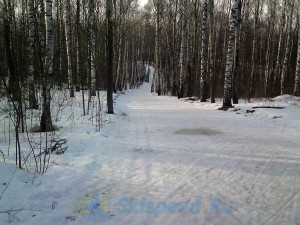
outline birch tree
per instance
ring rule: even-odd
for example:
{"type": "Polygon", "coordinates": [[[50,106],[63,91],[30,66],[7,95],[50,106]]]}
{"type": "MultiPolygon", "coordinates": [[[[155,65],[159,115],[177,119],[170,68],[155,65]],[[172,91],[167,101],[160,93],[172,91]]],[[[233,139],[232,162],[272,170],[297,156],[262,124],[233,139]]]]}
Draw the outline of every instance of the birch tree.
{"type": "Polygon", "coordinates": [[[113,104],[113,60],[114,56],[113,35],[113,4],[112,0],[106,0],[106,7],[107,27],[107,69],[108,67],[107,76],[108,76],[107,81],[107,100],[108,114],[112,114],[114,113],[113,104]]]}
{"type": "Polygon", "coordinates": [[[33,0],[29,0],[28,4],[29,6],[29,31],[28,48],[30,56],[29,57],[28,79],[29,81],[29,107],[32,109],[36,109],[38,108],[37,101],[35,94],[34,73],[34,52],[35,32],[35,19],[36,15],[35,6],[35,1],[33,0]]]}
{"type": "Polygon", "coordinates": [[[96,32],[95,27],[96,29],[95,10],[95,0],[89,0],[89,30],[90,34],[89,41],[89,53],[90,73],[90,86],[91,84],[90,91],[90,96],[96,96],[96,64],[95,59],[96,53],[95,38],[96,32]]]}
{"type": "Polygon", "coordinates": [[[286,16],[287,0],[284,0],[282,9],[282,13],[280,22],[279,31],[279,41],[277,51],[276,64],[274,72],[273,82],[272,91],[272,96],[275,96],[276,86],[280,72],[280,70],[282,62],[282,56],[284,48],[284,33],[286,26],[287,22],[286,21],[286,16]]]}
{"type": "Polygon", "coordinates": [[[254,18],[254,36],[252,46],[252,65],[250,83],[250,88],[248,96],[249,100],[252,96],[253,97],[255,90],[255,85],[256,85],[255,81],[258,71],[257,67],[258,67],[257,53],[258,49],[257,45],[258,39],[258,32],[259,26],[258,28],[259,20],[259,14],[261,1],[260,0],[256,0],[254,18]]]}
{"type": "Polygon", "coordinates": [[[296,67],[295,80],[294,91],[294,95],[299,96],[300,96],[300,15],[298,11],[298,41],[297,62],[296,67]]]}
{"type": "Polygon", "coordinates": [[[50,104],[51,100],[51,81],[53,77],[53,66],[54,48],[54,44],[53,21],[53,13],[52,15],[53,0],[46,0],[46,14],[45,12],[46,20],[46,55],[45,74],[43,80],[43,89],[42,93],[43,99],[43,105],[41,121],[40,125],[41,129],[42,132],[53,131],[53,126],[51,116],[50,104]]]}
{"type": "Polygon", "coordinates": [[[184,85],[186,70],[186,63],[187,45],[187,23],[186,19],[187,15],[187,0],[182,0],[181,5],[181,14],[182,12],[181,18],[182,16],[181,23],[181,41],[179,65],[180,65],[179,82],[179,88],[180,98],[184,97],[184,85]]]}
{"type": "Polygon", "coordinates": [[[288,63],[290,55],[291,45],[292,39],[291,35],[292,31],[293,19],[294,5],[294,1],[289,1],[288,8],[289,13],[287,13],[287,22],[286,31],[287,35],[285,43],[285,52],[284,56],[283,65],[281,73],[280,87],[281,95],[285,94],[286,77],[287,75],[288,67],[288,63]]]}
{"type": "Polygon", "coordinates": [[[239,66],[240,60],[240,54],[239,50],[240,46],[240,39],[241,21],[241,16],[242,4],[240,3],[237,10],[237,15],[236,21],[237,21],[235,33],[235,40],[234,59],[233,69],[232,86],[232,94],[233,104],[238,104],[238,79],[240,75],[240,70],[239,66]]]}
{"type": "Polygon", "coordinates": [[[208,98],[207,75],[208,55],[208,0],[204,0],[203,5],[202,27],[202,42],[201,61],[201,76],[200,78],[201,102],[206,102],[207,98],[208,98]]]}
{"type": "Polygon", "coordinates": [[[274,43],[274,38],[273,38],[275,30],[275,24],[277,5],[277,1],[275,0],[270,0],[268,3],[268,13],[269,11],[268,23],[270,26],[268,32],[267,48],[266,52],[266,56],[265,75],[265,91],[264,93],[266,97],[269,95],[269,86],[270,76],[272,68],[272,55],[274,43]]]}
{"type": "Polygon", "coordinates": [[[209,36],[209,60],[208,73],[210,76],[210,89],[211,99],[211,103],[215,103],[215,85],[216,81],[215,68],[215,32],[214,13],[214,0],[209,0],[208,9],[208,20],[209,32],[208,30],[209,36]]]}
{"type": "Polygon", "coordinates": [[[72,72],[72,56],[71,52],[72,48],[72,34],[71,15],[71,2],[70,0],[66,0],[65,3],[65,22],[66,44],[67,56],[67,60],[68,66],[67,64],[68,70],[67,69],[68,75],[68,86],[70,90],[70,97],[74,97],[73,77],[72,72]]]}
{"type": "Polygon", "coordinates": [[[224,90],[223,105],[222,110],[226,110],[231,107],[232,107],[231,98],[231,82],[233,69],[234,57],[235,44],[236,40],[236,35],[237,17],[237,13],[239,9],[240,6],[241,8],[241,0],[234,0],[231,12],[230,33],[227,56],[226,65],[225,75],[224,90]]]}
{"type": "Polygon", "coordinates": [[[161,83],[160,64],[160,45],[161,27],[161,9],[162,11],[161,2],[163,0],[155,0],[154,2],[154,6],[156,10],[156,14],[155,35],[155,74],[153,79],[152,88],[153,92],[155,90],[158,94],[159,96],[161,93],[161,83]]]}

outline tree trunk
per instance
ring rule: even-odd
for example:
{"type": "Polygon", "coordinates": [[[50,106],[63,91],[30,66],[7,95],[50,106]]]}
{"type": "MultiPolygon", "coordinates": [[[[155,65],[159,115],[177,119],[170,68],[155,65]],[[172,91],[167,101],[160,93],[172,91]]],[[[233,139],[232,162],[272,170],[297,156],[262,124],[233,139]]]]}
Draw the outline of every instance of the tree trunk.
{"type": "Polygon", "coordinates": [[[232,95],[233,103],[234,104],[238,104],[238,76],[240,75],[239,60],[239,51],[240,37],[241,19],[241,12],[242,4],[239,4],[239,6],[237,12],[237,21],[235,35],[235,40],[234,59],[233,70],[232,85],[232,89],[233,97],[232,95]]]}
{"type": "Polygon", "coordinates": [[[231,12],[230,33],[227,56],[226,65],[225,75],[224,90],[223,105],[222,109],[225,110],[232,107],[231,98],[231,82],[233,69],[234,57],[235,45],[236,39],[235,34],[236,36],[237,17],[237,13],[239,9],[241,6],[241,0],[234,0],[231,12]]]}
{"type": "Polygon", "coordinates": [[[274,96],[276,93],[276,89],[278,78],[280,73],[280,69],[282,60],[281,60],[284,47],[284,31],[287,23],[286,20],[286,14],[287,0],[284,0],[284,6],[283,4],[282,15],[279,30],[279,42],[277,52],[276,64],[274,74],[273,80],[272,93],[271,95],[274,96]]]}
{"type": "Polygon", "coordinates": [[[208,95],[207,75],[208,57],[208,0],[204,0],[203,7],[202,27],[202,41],[201,60],[201,70],[200,85],[201,95],[200,93],[201,98],[201,102],[206,102],[208,95]]]}
{"type": "Polygon", "coordinates": [[[108,70],[107,77],[108,75],[107,84],[107,100],[108,114],[114,114],[113,103],[113,60],[114,56],[113,41],[113,14],[112,16],[113,10],[113,5],[112,0],[106,0],[107,22],[107,66],[108,70]]]}
{"type": "Polygon", "coordinates": [[[90,86],[91,84],[90,91],[90,96],[96,96],[96,63],[95,61],[96,53],[95,38],[96,32],[95,9],[95,0],[89,0],[89,30],[90,34],[89,45],[89,50],[90,72],[90,86]]]}
{"type": "Polygon", "coordinates": [[[41,131],[44,132],[53,131],[53,126],[51,116],[51,112],[50,107],[51,97],[50,93],[51,89],[51,83],[53,76],[53,64],[54,42],[53,23],[52,8],[53,4],[53,0],[47,0],[46,3],[46,25],[47,23],[46,30],[46,47],[47,45],[46,52],[47,53],[46,58],[45,75],[43,79],[43,89],[42,93],[43,99],[43,104],[42,115],[40,125],[41,131]]]}
{"type": "Polygon", "coordinates": [[[65,23],[66,42],[67,56],[67,60],[68,66],[67,64],[68,70],[68,84],[70,91],[70,97],[74,97],[75,96],[74,93],[73,81],[72,68],[72,61],[71,57],[72,55],[71,51],[72,47],[72,36],[71,17],[71,4],[70,0],[66,0],[65,3],[65,17],[66,25],[65,23]]]}
{"type": "Polygon", "coordinates": [[[268,20],[268,24],[271,26],[269,31],[268,34],[267,46],[266,57],[265,76],[265,97],[268,97],[269,95],[269,91],[270,71],[272,67],[272,58],[273,40],[275,25],[275,19],[277,6],[276,1],[272,0],[270,0],[269,6],[268,10],[270,11],[269,19],[268,20]]]}
{"type": "Polygon", "coordinates": [[[29,33],[28,48],[30,56],[28,73],[29,87],[29,105],[30,109],[38,109],[38,104],[37,99],[35,93],[34,74],[34,51],[35,31],[35,18],[36,14],[34,0],[29,0],[28,5],[29,3],[29,33]]]}
{"type": "Polygon", "coordinates": [[[215,103],[215,89],[216,83],[215,64],[215,32],[214,13],[214,0],[209,0],[208,10],[209,30],[209,61],[208,72],[210,79],[210,87],[211,99],[211,103],[215,103]]]}
{"type": "Polygon", "coordinates": [[[181,29],[181,38],[180,55],[180,59],[179,66],[180,64],[179,83],[179,88],[180,96],[177,97],[181,98],[184,97],[184,89],[185,89],[184,85],[186,70],[186,62],[187,44],[187,36],[186,27],[187,23],[186,21],[186,17],[187,9],[186,11],[187,5],[187,0],[183,0],[183,1],[181,4],[182,8],[181,10],[182,14],[181,29]]]}
{"type": "Polygon", "coordinates": [[[257,52],[258,44],[257,46],[258,34],[258,30],[259,14],[260,4],[260,0],[257,0],[256,6],[255,6],[254,25],[254,36],[252,46],[252,66],[250,80],[250,87],[249,89],[248,100],[254,97],[256,81],[257,72],[258,72],[257,66],[258,62],[257,57],[257,52]]]}
{"type": "Polygon", "coordinates": [[[299,28],[300,24],[300,20],[299,16],[300,14],[298,14],[298,47],[297,60],[296,71],[295,78],[294,95],[299,96],[300,96],[300,26],[299,28]]]}
{"type": "MultiPolygon", "coordinates": [[[[287,13],[287,24],[286,33],[287,33],[285,53],[284,55],[283,66],[281,73],[281,95],[285,94],[285,86],[286,78],[288,70],[288,63],[290,55],[290,51],[292,38],[291,36],[293,21],[293,17],[294,7],[293,3],[290,3],[288,8],[291,10],[287,13]]],[[[288,10],[286,11],[288,12],[288,10]]]]}

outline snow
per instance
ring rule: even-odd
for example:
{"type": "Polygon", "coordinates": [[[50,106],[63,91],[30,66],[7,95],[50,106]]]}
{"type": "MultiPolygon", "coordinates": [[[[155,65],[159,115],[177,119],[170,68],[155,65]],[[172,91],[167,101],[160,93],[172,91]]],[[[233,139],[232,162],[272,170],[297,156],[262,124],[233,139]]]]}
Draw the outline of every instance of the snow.
{"type": "Polygon", "coordinates": [[[144,84],[140,89],[127,91],[116,99],[115,115],[110,116],[109,123],[98,133],[82,119],[70,126],[66,118],[56,123],[65,127],[62,137],[68,139],[69,148],[65,154],[52,158],[52,163],[45,175],[38,175],[17,169],[9,162],[0,162],[0,224],[44,225],[61,224],[83,225],[98,224],[138,225],[169,224],[299,224],[300,218],[300,119],[299,104],[294,102],[280,101],[257,100],[251,103],[245,102],[226,112],[217,110],[221,105],[220,99],[215,104],[195,102],[191,103],[174,97],[158,96],[150,93],[150,84],[144,84]],[[252,114],[246,111],[257,105],[280,106],[285,105],[284,109],[258,108],[252,114]]]}
{"type": "Polygon", "coordinates": [[[273,101],[276,101],[289,103],[296,102],[300,102],[300,97],[289,95],[280,95],[282,96],[278,96],[274,98],[273,97],[273,101]]]}

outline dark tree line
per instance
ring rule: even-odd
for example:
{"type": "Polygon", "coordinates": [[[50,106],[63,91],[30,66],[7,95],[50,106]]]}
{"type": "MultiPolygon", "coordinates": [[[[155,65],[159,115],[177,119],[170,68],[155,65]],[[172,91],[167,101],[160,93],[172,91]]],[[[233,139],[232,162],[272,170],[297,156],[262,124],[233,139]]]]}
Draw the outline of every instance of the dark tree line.
{"type": "MultiPolygon", "coordinates": [[[[1,18],[0,53],[0,70],[2,81],[2,89],[15,104],[15,108],[22,114],[23,101],[30,109],[42,108],[41,129],[48,132],[53,129],[50,106],[51,100],[51,89],[56,88],[69,88],[70,96],[74,96],[74,91],[89,90],[89,101],[100,90],[108,90],[108,112],[113,114],[112,93],[139,86],[146,78],[144,64],[152,64],[156,68],[151,90],[161,95],[175,95],[179,97],[198,96],[201,101],[215,101],[215,97],[223,97],[224,108],[231,107],[233,103],[238,103],[238,98],[271,97],[282,94],[290,94],[299,95],[299,73],[300,69],[299,50],[299,1],[291,0],[224,0],[220,1],[206,0],[151,0],[144,8],[140,8],[136,0],[107,1],[103,0],[1,0],[0,14],[1,18]],[[42,101],[38,102],[37,94],[42,95],[42,101]]],[[[84,113],[89,113],[89,103],[84,109],[84,113]]]]}
{"type": "Polygon", "coordinates": [[[224,108],[231,107],[233,103],[238,103],[239,98],[271,97],[283,94],[290,94],[299,95],[299,66],[299,0],[293,0],[239,0],[224,0],[220,1],[206,0],[193,0],[189,1],[181,0],[152,0],[142,13],[152,15],[151,29],[147,27],[149,36],[155,29],[155,35],[152,45],[154,54],[150,60],[156,68],[156,75],[153,85],[153,90],[160,94],[176,95],[180,98],[190,96],[198,96],[202,102],[209,99],[214,102],[215,97],[223,97],[224,108]]]}

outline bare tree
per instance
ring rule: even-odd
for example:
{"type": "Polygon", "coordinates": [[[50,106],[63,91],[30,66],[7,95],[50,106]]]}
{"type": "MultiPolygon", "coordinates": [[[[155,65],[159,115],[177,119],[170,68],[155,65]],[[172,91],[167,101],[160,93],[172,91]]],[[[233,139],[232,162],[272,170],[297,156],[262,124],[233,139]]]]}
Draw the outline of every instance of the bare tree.
{"type": "Polygon", "coordinates": [[[46,35],[46,47],[47,45],[46,52],[46,57],[45,74],[43,80],[43,89],[42,93],[43,99],[43,105],[41,121],[40,123],[41,131],[45,132],[49,131],[53,131],[53,126],[51,116],[50,104],[51,100],[51,83],[53,76],[53,66],[54,48],[53,17],[52,10],[53,4],[53,0],[47,0],[46,3],[46,35]]]}
{"type": "Polygon", "coordinates": [[[90,34],[89,41],[89,53],[90,73],[90,86],[91,84],[90,91],[90,96],[96,96],[96,64],[95,60],[96,54],[95,38],[96,32],[95,27],[96,29],[95,12],[96,14],[95,7],[95,0],[89,0],[89,36],[90,34]]]}
{"type": "Polygon", "coordinates": [[[280,84],[281,95],[285,94],[285,90],[286,80],[288,68],[288,63],[290,55],[292,38],[291,36],[292,31],[293,19],[294,5],[294,1],[290,1],[288,4],[287,11],[289,11],[289,13],[287,13],[287,17],[286,32],[287,34],[285,47],[285,51],[283,63],[283,67],[281,73],[281,86],[280,84]]]}
{"type": "Polygon", "coordinates": [[[200,79],[201,97],[201,102],[206,102],[206,101],[208,97],[208,91],[207,76],[208,56],[208,39],[209,41],[208,34],[208,0],[204,0],[203,4],[203,8],[202,27],[202,42],[201,61],[201,75],[200,79]]]}
{"type": "Polygon", "coordinates": [[[298,11],[298,21],[297,19],[298,23],[298,47],[297,60],[296,69],[295,78],[294,95],[300,96],[300,15],[298,11]]]}
{"type": "Polygon", "coordinates": [[[107,100],[108,114],[112,114],[114,113],[113,104],[113,60],[114,56],[113,35],[113,5],[112,0],[106,0],[106,6],[107,26],[107,66],[108,70],[107,77],[108,75],[107,84],[107,100]]]}
{"type": "Polygon", "coordinates": [[[275,67],[273,81],[272,91],[272,95],[274,96],[276,91],[276,87],[282,63],[282,56],[284,49],[284,38],[285,34],[284,32],[286,29],[287,20],[286,22],[286,16],[287,0],[284,0],[283,6],[282,8],[282,12],[279,29],[279,39],[277,51],[276,65],[275,67]]]}
{"type": "Polygon", "coordinates": [[[215,89],[216,83],[215,64],[215,31],[214,12],[214,0],[209,0],[208,8],[208,12],[209,36],[209,60],[208,73],[210,76],[210,87],[211,103],[215,103],[215,89]]]}
{"type": "Polygon", "coordinates": [[[72,34],[71,15],[71,2],[70,0],[66,0],[65,3],[65,17],[66,43],[67,56],[68,70],[68,86],[70,90],[70,97],[74,97],[73,77],[72,72],[72,45],[72,34]]]}
{"type": "Polygon", "coordinates": [[[231,82],[233,69],[234,59],[235,42],[237,41],[236,38],[237,16],[238,11],[241,6],[241,0],[233,0],[233,5],[231,11],[230,33],[230,34],[228,46],[227,58],[225,74],[224,90],[223,105],[222,109],[226,110],[227,109],[231,107],[232,107],[231,98],[231,82]]]}
{"type": "Polygon", "coordinates": [[[179,78],[179,92],[180,96],[178,97],[184,97],[185,76],[186,74],[186,64],[187,44],[187,0],[182,0],[181,7],[181,19],[181,39],[180,54],[179,63],[180,67],[179,78]]]}

